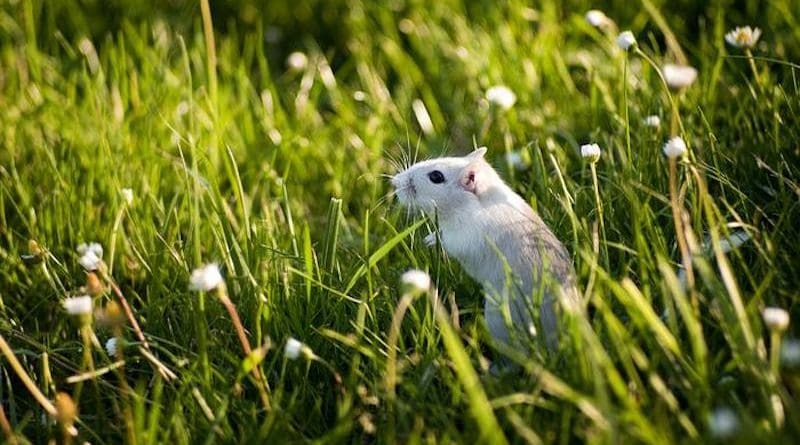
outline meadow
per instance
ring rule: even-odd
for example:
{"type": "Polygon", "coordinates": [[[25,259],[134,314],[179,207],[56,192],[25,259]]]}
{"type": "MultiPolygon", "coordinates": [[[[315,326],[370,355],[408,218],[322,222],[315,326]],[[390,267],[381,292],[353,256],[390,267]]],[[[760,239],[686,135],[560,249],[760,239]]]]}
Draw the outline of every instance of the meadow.
{"type": "Polygon", "coordinates": [[[5,443],[179,444],[216,443],[791,443],[800,437],[800,113],[800,7],[797,0],[627,1],[313,1],[186,1],[4,0],[0,5],[0,426],[5,443]],[[521,370],[496,377],[488,369],[499,354],[485,331],[481,290],[441,249],[424,245],[436,222],[398,208],[387,179],[399,165],[435,156],[464,154],[487,145],[487,159],[553,229],[574,258],[584,310],[562,314],[562,343],[554,352],[532,344],[529,355],[507,351],[521,370]],[[431,276],[431,289],[404,279],[406,271],[418,269],[431,276]],[[756,34],[725,35],[740,25],[760,28],[756,34]],[[695,67],[695,74],[673,73],[666,64],[695,67]]]}

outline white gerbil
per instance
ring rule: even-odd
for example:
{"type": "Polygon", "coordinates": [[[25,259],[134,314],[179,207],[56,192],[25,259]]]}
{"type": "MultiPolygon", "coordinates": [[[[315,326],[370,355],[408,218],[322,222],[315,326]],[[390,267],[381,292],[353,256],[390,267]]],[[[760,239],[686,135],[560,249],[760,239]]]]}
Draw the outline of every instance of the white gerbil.
{"type": "Polygon", "coordinates": [[[530,333],[538,332],[532,323],[536,300],[540,301],[539,318],[546,343],[553,350],[558,344],[557,300],[573,303],[578,301],[574,270],[568,253],[562,244],[529,205],[504,182],[484,158],[487,148],[481,147],[467,156],[437,158],[419,162],[396,174],[391,181],[401,204],[437,218],[439,238],[445,251],[460,262],[467,273],[482,285],[485,293],[485,317],[489,331],[495,341],[518,348],[530,333]]]}

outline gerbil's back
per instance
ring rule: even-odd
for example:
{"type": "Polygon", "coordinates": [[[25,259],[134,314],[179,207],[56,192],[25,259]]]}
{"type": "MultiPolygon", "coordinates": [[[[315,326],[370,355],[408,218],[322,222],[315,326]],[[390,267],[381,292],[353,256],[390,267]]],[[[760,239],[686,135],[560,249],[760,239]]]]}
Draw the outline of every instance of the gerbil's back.
{"type": "MultiPolygon", "coordinates": [[[[493,230],[495,244],[513,272],[522,282],[522,292],[530,293],[534,287],[543,278],[542,274],[547,274],[549,278],[562,285],[571,285],[575,281],[571,258],[564,246],[536,213],[517,195],[518,201],[498,209],[498,226],[493,230]]],[[[503,277],[497,277],[495,284],[504,283],[505,277],[503,271],[503,277]]],[[[502,268],[503,260],[498,256],[496,260],[502,268]]]]}
{"type": "Polygon", "coordinates": [[[478,282],[491,286],[495,291],[500,292],[506,287],[506,263],[518,281],[522,292],[529,294],[540,281],[543,273],[549,274],[549,278],[565,286],[575,282],[571,259],[565,248],[541,219],[521,197],[503,184],[491,196],[485,197],[480,210],[472,216],[472,221],[462,221],[443,228],[442,236],[445,249],[460,262],[466,271],[478,282]]]}

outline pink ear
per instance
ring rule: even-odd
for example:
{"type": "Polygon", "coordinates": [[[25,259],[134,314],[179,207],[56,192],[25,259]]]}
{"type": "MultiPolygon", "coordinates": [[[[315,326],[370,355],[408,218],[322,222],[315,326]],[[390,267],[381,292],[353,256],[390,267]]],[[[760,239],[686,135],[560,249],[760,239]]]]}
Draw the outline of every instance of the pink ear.
{"type": "Polygon", "coordinates": [[[461,186],[465,190],[474,194],[477,194],[477,183],[476,179],[477,169],[473,165],[469,165],[464,171],[464,173],[460,180],[461,186]]]}

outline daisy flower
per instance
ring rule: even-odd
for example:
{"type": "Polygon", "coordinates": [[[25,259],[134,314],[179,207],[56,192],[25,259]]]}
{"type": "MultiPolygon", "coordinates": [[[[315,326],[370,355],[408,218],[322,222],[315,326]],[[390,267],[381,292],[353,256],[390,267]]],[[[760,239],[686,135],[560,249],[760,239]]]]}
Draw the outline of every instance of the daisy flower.
{"type": "Polygon", "coordinates": [[[761,31],[758,27],[752,29],[749,25],[744,27],[737,27],[725,34],[725,39],[728,44],[734,47],[741,48],[752,48],[758,41],[761,35],[761,31]]]}

